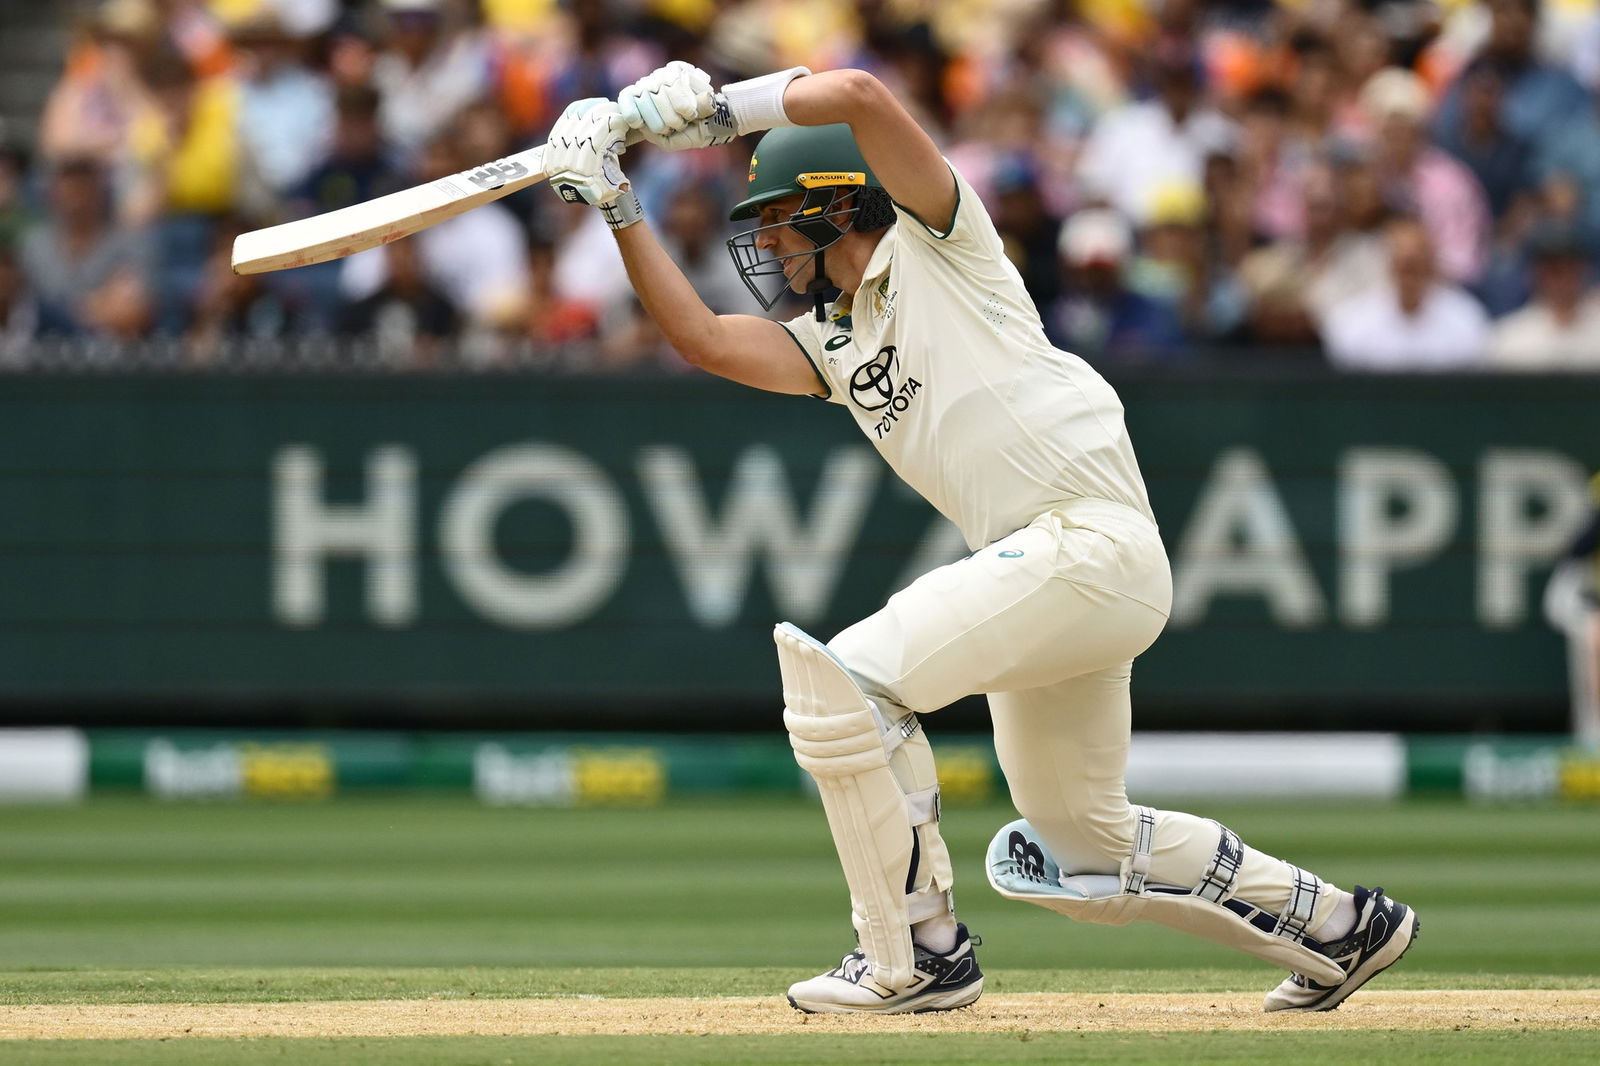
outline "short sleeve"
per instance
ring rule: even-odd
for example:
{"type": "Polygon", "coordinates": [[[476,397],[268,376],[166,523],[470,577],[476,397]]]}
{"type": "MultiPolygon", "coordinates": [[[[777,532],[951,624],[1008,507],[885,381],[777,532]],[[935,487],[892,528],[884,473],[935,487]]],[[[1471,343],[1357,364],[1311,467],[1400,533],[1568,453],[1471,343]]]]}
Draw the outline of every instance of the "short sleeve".
{"type": "Polygon", "coordinates": [[[1004,256],[1003,242],[977,193],[955,167],[946,161],[957,187],[957,202],[947,231],[942,232],[896,203],[895,210],[899,224],[897,228],[903,241],[916,242],[952,259],[972,262],[993,261],[996,256],[1004,256]]]}
{"type": "Polygon", "coordinates": [[[822,391],[813,394],[831,402],[844,403],[823,368],[826,364],[823,355],[823,340],[813,312],[808,311],[800,316],[780,324],[810,364],[819,382],[822,391]]]}

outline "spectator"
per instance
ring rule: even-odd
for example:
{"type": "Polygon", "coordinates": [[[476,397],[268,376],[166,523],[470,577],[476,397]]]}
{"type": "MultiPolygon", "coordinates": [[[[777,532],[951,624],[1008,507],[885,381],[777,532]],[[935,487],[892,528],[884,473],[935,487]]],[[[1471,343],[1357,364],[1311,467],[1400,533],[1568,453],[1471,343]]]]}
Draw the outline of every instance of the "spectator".
{"type": "MultiPolygon", "coordinates": [[[[656,49],[648,47],[627,32],[628,14],[625,6],[612,0],[570,0],[565,6],[570,14],[566,37],[551,69],[546,96],[557,113],[570,101],[592,97],[615,99],[620,91],[666,58],[656,49]]],[[[547,121],[553,121],[556,114],[548,114],[547,121]]]]}
{"type": "Polygon", "coordinates": [[[1045,139],[1044,114],[1039,98],[1033,93],[1019,89],[1006,89],[992,95],[963,121],[964,136],[945,153],[963,176],[972,175],[968,180],[987,203],[993,197],[996,174],[1000,169],[1018,164],[1040,170],[1040,148],[1045,139]]]}
{"type": "MultiPolygon", "coordinates": [[[[227,0],[136,0],[153,8],[161,26],[160,45],[176,52],[198,80],[226,75],[233,67],[234,59],[228,38],[215,12],[223,10],[229,5],[227,0]]],[[[294,8],[296,0],[264,0],[288,8],[294,8]]],[[[114,0],[122,4],[128,0],[114,0]]]]}
{"type": "Polygon", "coordinates": [[[231,37],[236,53],[240,87],[240,128],[243,147],[255,164],[268,190],[278,199],[299,187],[328,153],[333,117],[333,97],[327,78],[311,70],[303,61],[304,43],[289,36],[276,14],[263,10],[233,25],[231,37]]]}
{"type": "MultiPolygon", "coordinates": [[[[569,208],[551,212],[558,236],[554,271],[555,283],[562,298],[587,304],[601,314],[633,299],[632,288],[610,232],[597,211],[569,208]]],[[[644,322],[650,321],[649,315],[641,315],[644,322]]]]}
{"type": "Polygon", "coordinates": [[[1251,208],[1252,231],[1269,240],[1280,240],[1300,236],[1304,225],[1301,209],[1301,184],[1313,158],[1311,147],[1297,137],[1291,137],[1289,97],[1281,91],[1270,87],[1256,92],[1247,99],[1241,125],[1237,157],[1251,208]]]}
{"type": "Polygon", "coordinates": [[[379,97],[372,87],[362,85],[341,88],[336,96],[330,150],[326,158],[310,172],[288,198],[288,215],[295,218],[331,211],[368,200],[403,187],[404,180],[389,145],[384,142],[378,121],[379,97]]]}
{"type": "MultiPolygon", "coordinates": [[[[488,203],[424,230],[413,238],[423,278],[449,301],[465,325],[476,328],[499,328],[524,320],[528,286],[525,236],[510,211],[498,203],[488,203]]],[[[339,287],[345,301],[362,302],[380,292],[389,283],[388,248],[379,247],[342,260],[339,287]]],[[[456,152],[453,132],[436,137],[423,151],[416,180],[433,180],[460,171],[464,164],[456,152]]]]}
{"type": "Polygon", "coordinates": [[[10,367],[18,365],[24,361],[29,342],[33,340],[38,328],[38,308],[30,292],[14,247],[7,241],[0,238],[0,367],[10,367]]]}
{"type": "MultiPolygon", "coordinates": [[[[1587,99],[1584,89],[1569,72],[1540,62],[1535,52],[1535,33],[1540,0],[1486,0],[1491,16],[1490,33],[1473,67],[1486,65],[1500,73],[1503,87],[1500,123],[1511,135],[1533,145],[1561,134],[1563,125],[1583,108],[1587,99]]],[[[1468,89],[1465,79],[1456,80],[1441,102],[1433,127],[1440,140],[1448,139],[1450,130],[1460,128],[1468,89]]]]}
{"type": "MultiPolygon", "coordinates": [[[[503,112],[490,100],[480,100],[467,107],[458,117],[454,124],[459,158],[468,166],[503,158],[526,146],[514,142],[512,130],[503,112]]],[[[539,229],[544,209],[552,201],[548,190],[539,183],[502,197],[498,202],[510,210],[522,227],[530,234],[539,229]]]]}
{"type": "Polygon", "coordinates": [[[1334,170],[1321,164],[1309,171],[1302,189],[1303,238],[1264,245],[1246,256],[1238,270],[1248,309],[1244,336],[1254,343],[1308,349],[1319,344],[1320,320],[1331,306],[1363,290],[1374,277],[1381,276],[1386,262],[1381,239],[1349,225],[1349,217],[1341,212],[1334,170]]]}
{"type": "Polygon", "coordinates": [[[1244,313],[1244,297],[1229,270],[1208,257],[1202,225],[1205,207],[1201,188],[1176,185],[1157,190],[1142,240],[1143,252],[1132,261],[1126,275],[1129,288],[1166,308],[1179,321],[1186,337],[1194,341],[1212,341],[1228,335],[1239,325],[1244,313]]]}
{"type": "Polygon", "coordinates": [[[38,152],[48,161],[89,158],[108,168],[121,161],[129,128],[146,95],[136,72],[138,57],[151,51],[159,43],[160,29],[154,9],[144,0],[110,0],[99,7],[68,52],[65,69],[48,96],[41,119],[38,140],[38,152]]]}
{"type": "Polygon", "coordinates": [[[1287,91],[1289,101],[1287,122],[1289,139],[1309,149],[1318,148],[1335,129],[1341,89],[1342,72],[1337,51],[1321,34],[1304,32],[1295,35],[1290,45],[1293,58],[1287,91]]]}
{"type": "Polygon", "coordinates": [[[8,145],[0,144],[0,247],[14,247],[27,223],[30,212],[25,188],[29,166],[26,153],[8,145]]]}
{"type": "Polygon", "coordinates": [[[1438,145],[1469,168],[1484,189],[1492,216],[1500,219],[1511,209],[1514,198],[1529,189],[1532,179],[1529,143],[1503,127],[1501,120],[1504,83],[1502,72],[1492,64],[1480,61],[1468,67],[1461,77],[1461,104],[1456,125],[1447,127],[1435,125],[1435,134],[1438,145]]]}
{"type": "Polygon", "coordinates": [[[1373,13],[1351,3],[1328,5],[1339,17],[1327,30],[1339,57],[1340,76],[1332,112],[1332,134],[1342,139],[1358,139],[1369,133],[1359,94],[1370,79],[1394,62],[1394,46],[1383,25],[1373,13]]]}
{"type": "Polygon", "coordinates": [[[1157,99],[1130,103],[1107,112],[1093,128],[1078,164],[1077,177],[1087,198],[1108,203],[1137,224],[1144,224],[1151,209],[1155,191],[1166,184],[1198,184],[1204,179],[1204,164],[1208,154],[1229,149],[1234,137],[1233,124],[1205,102],[1196,55],[1175,44],[1158,50],[1149,65],[1157,99]]]}
{"type": "MultiPolygon", "coordinates": [[[[920,21],[905,26],[902,31],[885,41],[882,57],[885,67],[882,73],[885,82],[905,104],[909,111],[941,144],[949,140],[955,108],[951,103],[949,90],[959,64],[942,43],[945,38],[929,23],[920,21]]],[[[936,20],[942,11],[949,11],[953,5],[934,5],[930,15],[936,20]]]]}
{"type": "MultiPolygon", "coordinates": [[[[1308,213],[1323,207],[1322,198],[1330,196],[1338,211],[1334,234],[1310,263],[1306,294],[1308,307],[1319,330],[1334,306],[1364,291],[1387,273],[1389,258],[1383,232],[1395,214],[1383,197],[1379,176],[1372,160],[1358,151],[1340,154],[1333,163],[1330,191],[1317,183],[1321,178],[1309,178],[1305,192],[1308,213]]],[[[1308,217],[1308,235],[1312,224],[1308,217]]]]}
{"type": "Polygon", "coordinates": [[[223,220],[216,233],[213,246],[204,266],[194,303],[193,319],[186,336],[189,360],[196,365],[212,364],[224,354],[223,343],[244,340],[286,340],[304,328],[304,324],[294,320],[290,309],[279,295],[272,275],[236,275],[231,268],[231,244],[241,228],[231,220],[223,220]]]}
{"type": "Polygon", "coordinates": [[[156,327],[161,333],[182,334],[191,325],[192,303],[216,238],[217,220],[234,212],[261,214],[265,200],[257,173],[238,136],[241,123],[240,96],[236,83],[226,77],[198,80],[174,52],[156,54],[141,64],[141,76],[152,97],[130,127],[130,153],[134,168],[132,187],[125,200],[124,213],[133,225],[149,227],[155,243],[155,275],[156,327]]]}
{"type": "Polygon", "coordinates": [[[228,78],[196,79],[177,54],[163,51],[143,59],[139,71],[147,102],[141,107],[130,128],[128,151],[133,168],[133,182],[124,204],[124,212],[134,224],[147,224],[163,213],[222,215],[242,202],[262,203],[256,171],[245,155],[239,133],[242,124],[241,97],[236,84],[228,78]]]}
{"type": "Polygon", "coordinates": [[[1323,323],[1323,337],[1329,361],[1342,369],[1372,371],[1409,371],[1467,369],[1481,365],[1488,340],[1488,319],[1479,305],[1463,290],[1438,278],[1433,250],[1426,227],[1416,220],[1403,218],[1389,224],[1385,236],[1389,260],[1389,280],[1334,306],[1323,323]]]}
{"type": "MultiPolygon", "coordinates": [[[[101,159],[121,217],[144,228],[148,271],[136,287],[154,328],[196,338],[295,336],[348,328],[351,304],[391,293],[383,253],[239,281],[224,273],[229,220],[256,225],[346,207],[441,172],[505,155],[539,139],[552,111],[578,95],[610,95],[668,53],[719,63],[714,79],[800,62],[867,67],[891,83],[927,123],[960,133],[947,151],[989,204],[1010,256],[1056,332],[1103,359],[1179,358],[1197,341],[1223,338],[1311,349],[1332,330],[1328,314],[1388,271],[1382,226],[1398,210],[1428,227],[1443,280],[1466,283],[1492,316],[1516,311],[1530,300],[1529,226],[1541,219],[1567,225],[1600,268],[1600,110],[1562,111],[1582,95],[1556,63],[1580,71],[1600,49],[1600,17],[1572,3],[1534,39],[1531,0],[1449,5],[1440,34],[1420,53],[1425,20],[1398,18],[1399,5],[1345,0],[1127,3],[1033,0],[1011,5],[772,0],[682,4],[629,0],[91,0],[95,13],[42,117],[39,159],[101,159]],[[1114,269],[1065,257],[1060,219],[1085,203],[1109,204],[1132,225],[1114,269]],[[1410,66],[1447,91],[1431,145],[1419,130],[1432,109],[1410,66]],[[1204,187],[1203,211],[1177,207],[1171,189],[1204,187]]],[[[570,215],[536,188],[416,242],[414,272],[478,343],[454,349],[493,360],[516,346],[580,340],[544,363],[628,366],[664,358],[646,318],[636,310],[608,234],[588,212],[570,215]]],[[[695,192],[743,175],[749,141],[708,152],[631,152],[635,190],[709,293],[737,305],[746,295],[723,271],[719,216],[706,213],[695,192]]],[[[12,233],[18,263],[28,263],[19,235],[33,206],[18,178],[27,164],[0,152],[0,247],[12,233]]],[[[17,313],[56,333],[79,327],[31,283],[17,313]]],[[[1542,293],[1515,322],[1525,328],[1550,301],[1542,293]]]]}
{"type": "Polygon", "coordinates": [[[643,369],[685,371],[689,366],[667,342],[660,329],[635,298],[629,298],[612,306],[603,317],[603,327],[591,361],[576,367],[577,370],[604,373],[628,372],[643,369]]]}
{"type": "MultiPolygon", "coordinates": [[[[369,85],[340,87],[336,97],[330,153],[288,196],[284,214],[291,218],[306,217],[351,206],[406,187],[408,178],[398,169],[389,146],[383,142],[377,119],[378,95],[369,85]]],[[[261,280],[290,304],[305,310],[304,324],[315,333],[334,332],[341,309],[338,281],[342,263],[335,260],[267,275],[261,280]]]]}
{"type": "Polygon", "coordinates": [[[1235,270],[1256,243],[1252,220],[1253,202],[1237,159],[1233,154],[1213,153],[1205,160],[1203,193],[1205,204],[1204,228],[1208,256],[1235,270]]]}
{"type": "MultiPolygon", "coordinates": [[[[285,33],[294,40],[309,41],[328,33],[341,18],[341,7],[351,7],[349,0],[243,0],[244,4],[254,10],[270,9],[276,16],[285,33]]],[[[220,11],[227,10],[226,3],[209,0],[213,8],[220,11]]]]}
{"type": "MultiPolygon", "coordinates": [[[[834,68],[854,52],[860,29],[854,3],[835,0],[723,0],[710,30],[708,44],[719,65],[746,76],[802,64],[815,70],[834,68]]],[[[890,47],[904,42],[904,36],[884,43],[890,47]]],[[[918,45],[933,42],[925,37],[918,45]]],[[[951,5],[928,5],[933,8],[951,5]]]]}
{"type": "Polygon", "coordinates": [[[418,237],[394,242],[385,249],[387,272],[378,290],[346,307],[339,321],[339,332],[345,336],[365,338],[371,342],[382,365],[400,368],[429,368],[437,365],[447,343],[458,327],[460,317],[455,308],[425,276],[418,237]]]}
{"type": "Polygon", "coordinates": [[[1584,243],[1591,258],[1600,264],[1600,95],[1594,105],[1568,120],[1561,136],[1548,138],[1539,145],[1533,166],[1534,174],[1547,205],[1573,229],[1584,243]]]}
{"type": "Polygon", "coordinates": [[[1061,222],[1048,212],[1040,188],[1037,174],[1025,158],[1013,157],[997,167],[991,176],[992,215],[1009,259],[1017,268],[1027,290],[1037,306],[1046,307],[1058,297],[1060,290],[1060,263],[1057,251],[1057,237],[1061,222]]]}
{"type": "Polygon", "coordinates": [[[532,137],[549,126],[566,102],[552,98],[551,69],[558,60],[556,41],[561,40],[561,28],[567,16],[555,2],[544,5],[526,4],[485,4],[482,10],[490,32],[490,62],[492,99],[496,108],[519,137],[532,137]]]}
{"type": "Polygon", "coordinates": [[[99,162],[87,157],[58,162],[50,173],[47,217],[25,234],[19,260],[37,303],[39,333],[49,335],[95,335],[128,339],[140,335],[149,324],[150,304],[145,282],[151,273],[152,249],[144,235],[114,226],[106,184],[99,162]]]}
{"type": "Polygon", "coordinates": [[[1528,306],[1496,322],[1490,349],[1490,362],[1496,369],[1538,371],[1600,370],[1600,292],[1591,286],[1590,269],[1581,245],[1560,226],[1545,226],[1535,233],[1532,243],[1534,297],[1528,306]]]}
{"type": "Polygon", "coordinates": [[[738,313],[764,315],[764,311],[732,269],[725,243],[725,205],[730,201],[720,188],[696,182],[683,182],[672,192],[660,222],[660,243],[713,312],[720,314],[738,313]]]}
{"type": "Polygon", "coordinates": [[[1102,114],[1126,102],[1127,90],[1111,43],[1101,31],[1082,17],[1080,0],[1051,0],[1038,6],[1031,21],[1025,24],[1017,45],[1020,57],[1041,74],[1049,92],[1046,102],[1047,126],[1054,136],[1075,142],[1085,136],[1102,114]]]}
{"type": "Polygon", "coordinates": [[[1067,273],[1063,296],[1046,311],[1046,331],[1053,343],[1097,363],[1170,359],[1182,351],[1184,342],[1181,325],[1175,310],[1128,288],[1124,274],[1133,249],[1132,232],[1127,222],[1111,209],[1093,208],[1074,213],[1061,228],[1058,249],[1067,273]]]}
{"type": "Polygon", "coordinates": [[[1569,66],[1576,78],[1591,94],[1600,92],[1600,11],[1591,8],[1583,13],[1582,21],[1572,28],[1569,66]]]}
{"type": "Polygon", "coordinates": [[[1492,222],[1482,188],[1465,166],[1426,141],[1425,122],[1429,105],[1426,89],[1418,75],[1394,66],[1374,75],[1361,92],[1361,102],[1375,133],[1373,157],[1385,195],[1397,210],[1417,216],[1429,231],[1440,272],[1452,282],[1471,283],[1482,272],[1488,253],[1492,222]]]}
{"type": "Polygon", "coordinates": [[[386,139],[408,157],[415,154],[444,130],[460,111],[487,91],[491,80],[487,43],[476,33],[446,24],[443,0],[381,0],[386,16],[387,46],[373,61],[371,79],[381,96],[380,121],[386,139]]]}
{"type": "Polygon", "coordinates": [[[598,330],[598,317],[592,305],[563,297],[555,283],[555,250],[549,243],[534,241],[529,247],[530,279],[530,295],[524,334],[536,350],[548,350],[552,347],[594,340],[598,330]]]}

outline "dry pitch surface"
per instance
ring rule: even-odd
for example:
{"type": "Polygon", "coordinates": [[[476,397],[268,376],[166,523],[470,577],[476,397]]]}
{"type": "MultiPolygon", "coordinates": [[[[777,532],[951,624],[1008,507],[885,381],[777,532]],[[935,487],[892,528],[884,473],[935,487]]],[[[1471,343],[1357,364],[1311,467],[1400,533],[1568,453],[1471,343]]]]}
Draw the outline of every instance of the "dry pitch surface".
{"type": "Polygon", "coordinates": [[[801,1015],[773,997],[677,998],[568,997],[468,1000],[398,1000],[241,1004],[28,1005],[0,1007],[0,1039],[243,1037],[293,1036],[312,1037],[714,1034],[782,1034],[805,1029],[838,1032],[1040,1032],[1063,1031],[1181,1032],[1203,1031],[1600,1029],[1600,990],[1381,991],[1361,993],[1334,1013],[1263,1015],[1258,997],[1227,994],[999,994],[986,997],[974,1008],[941,1014],[872,1017],[801,1015]]]}

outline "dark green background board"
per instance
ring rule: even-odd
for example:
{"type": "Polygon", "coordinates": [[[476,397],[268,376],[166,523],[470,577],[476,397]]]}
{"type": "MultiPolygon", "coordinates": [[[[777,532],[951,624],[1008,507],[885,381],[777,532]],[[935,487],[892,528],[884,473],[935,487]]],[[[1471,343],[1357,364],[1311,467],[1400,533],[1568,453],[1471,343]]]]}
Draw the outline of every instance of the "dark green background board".
{"type": "MultiPolygon", "coordinates": [[[[769,626],[784,617],[826,636],[873,609],[920,568],[961,554],[945,523],[896,481],[842,411],[814,400],[769,395],[705,379],[562,379],[527,377],[102,376],[12,377],[0,391],[0,699],[220,699],[516,701],[530,707],[768,703],[778,690],[769,626]],[[377,455],[413,494],[398,511],[411,592],[376,605],[363,557],[329,557],[313,567],[325,580],[321,600],[298,615],[274,599],[286,569],[274,552],[274,516],[297,461],[324,471],[308,492],[328,506],[362,507],[377,455]],[[467,528],[485,530],[499,591],[474,590],[445,554],[467,552],[467,528]],[[566,593],[544,581],[575,562],[595,583],[566,593]],[[552,483],[583,500],[596,524],[585,527],[548,491],[552,483]],[[727,544],[765,531],[768,545],[744,559],[727,544]]],[[[1123,376],[1115,380],[1179,578],[1230,549],[1246,587],[1216,590],[1169,630],[1136,669],[1139,698],[1169,707],[1427,705],[1467,717],[1478,707],[1554,709],[1565,699],[1564,647],[1538,611],[1551,548],[1581,516],[1583,475],[1600,463],[1600,379],[1371,377],[1272,375],[1123,376]],[[1353,537],[1363,498],[1379,526],[1401,530],[1431,503],[1443,517],[1425,547],[1366,578],[1352,575],[1369,555],[1353,537]],[[1496,499],[1540,540],[1533,548],[1492,537],[1485,519],[1496,499]],[[1250,564],[1251,534],[1277,530],[1276,553],[1250,564]],[[1304,561],[1295,606],[1281,600],[1295,556],[1304,561]],[[1209,550],[1195,539],[1202,511],[1219,518],[1209,550]],[[1427,500],[1408,493],[1406,476],[1428,482],[1427,500]],[[1250,583],[1270,571],[1271,597],[1250,583]]]]}

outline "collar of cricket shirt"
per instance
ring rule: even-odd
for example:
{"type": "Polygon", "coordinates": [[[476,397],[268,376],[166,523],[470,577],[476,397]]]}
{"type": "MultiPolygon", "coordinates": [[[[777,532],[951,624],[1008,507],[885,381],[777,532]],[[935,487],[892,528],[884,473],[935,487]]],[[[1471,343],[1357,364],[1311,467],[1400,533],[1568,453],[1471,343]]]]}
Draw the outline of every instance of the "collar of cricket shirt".
{"type": "Polygon", "coordinates": [[[857,292],[863,291],[889,270],[893,260],[894,246],[898,237],[899,224],[895,223],[884,230],[882,236],[875,247],[864,269],[862,282],[857,292]]]}

